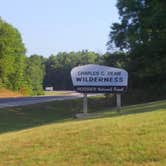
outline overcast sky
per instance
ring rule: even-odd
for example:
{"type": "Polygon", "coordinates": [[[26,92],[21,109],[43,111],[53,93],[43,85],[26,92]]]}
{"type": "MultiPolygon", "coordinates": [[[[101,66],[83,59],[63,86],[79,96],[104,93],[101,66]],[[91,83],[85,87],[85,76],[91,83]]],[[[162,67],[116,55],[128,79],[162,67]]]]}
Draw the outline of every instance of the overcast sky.
{"type": "Polygon", "coordinates": [[[39,54],[47,57],[53,54],[64,51],[78,51],[84,49],[101,53],[104,53],[106,50],[106,43],[108,40],[108,36],[110,29],[111,24],[118,21],[119,16],[116,7],[116,0],[25,0],[5,0],[1,1],[0,10],[1,17],[6,21],[11,24],[19,30],[22,36],[24,42],[27,49],[27,55],[35,54],[39,54]]]}

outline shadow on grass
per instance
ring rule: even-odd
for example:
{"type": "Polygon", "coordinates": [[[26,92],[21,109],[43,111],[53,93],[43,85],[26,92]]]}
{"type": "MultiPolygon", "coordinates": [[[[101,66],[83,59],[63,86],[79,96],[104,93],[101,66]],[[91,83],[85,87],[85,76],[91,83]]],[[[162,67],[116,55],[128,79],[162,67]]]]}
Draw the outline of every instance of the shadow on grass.
{"type": "Polygon", "coordinates": [[[138,114],[146,112],[149,112],[158,111],[162,109],[166,111],[166,100],[161,100],[163,101],[153,102],[152,102],[144,104],[140,104],[131,106],[127,106],[123,107],[122,108],[119,113],[115,107],[111,112],[110,109],[105,109],[102,117],[112,117],[123,116],[133,114],[138,114]]]}
{"type": "MultiPolygon", "coordinates": [[[[77,100],[72,100],[60,101],[50,102],[39,104],[32,105],[12,108],[0,109],[0,133],[3,133],[12,131],[16,131],[29,128],[47,124],[52,123],[64,122],[72,120],[75,114],[82,111],[82,100],[80,99],[75,99],[77,100]]],[[[121,113],[119,113],[113,109],[111,111],[111,108],[114,104],[114,102],[106,101],[105,98],[93,98],[89,99],[89,111],[91,112],[95,112],[100,113],[102,117],[109,117],[120,116],[124,115],[140,113],[152,111],[156,111],[159,109],[166,109],[166,100],[151,103],[136,105],[138,106],[127,106],[123,108],[121,113]]]]}

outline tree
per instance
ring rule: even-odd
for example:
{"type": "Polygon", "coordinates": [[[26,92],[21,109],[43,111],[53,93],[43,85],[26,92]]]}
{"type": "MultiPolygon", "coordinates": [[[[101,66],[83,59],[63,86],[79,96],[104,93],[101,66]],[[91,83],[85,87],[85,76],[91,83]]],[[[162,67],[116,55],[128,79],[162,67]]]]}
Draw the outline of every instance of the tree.
{"type": "Polygon", "coordinates": [[[46,65],[46,74],[44,80],[44,87],[49,86],[53,86],[55,90],[56,89],[72,89],[72,83],[70,73],[71,69],[76,66],[81,65],[92,63],[97,63],[99,59],[99,54],[92,52],[88,52],[90,51],[82,50],[84,51],[65,53],[67,52],[61,52],[56,55],[54,55],[50,56],[45,65],[46,65]]]}
{"type": "Polygon", "coordinates": [[[104,57],[102,57],[104,62],[103,63],[108,66],[122,68],[126,69],[128,68],[128,64],[130,60],[128,54],[127,54],[123,52],[116,52],[112,53],[107,53],[102,56],[104,57]]]}
{"type": "Polygon", "coordinates": [[[24,78],[25,60],[25,48],[20,34],[16,28],[15,28],[11,25],[7,23],[0,18],[0,79],[1,85],[14,90],[19,90],[24,84],[24,78]]]}
{"type": "Polygon", "coordinates": [[[26,65],[25,74],[26,80],[28,84],[32,88],[33,92],[33,94],[38,95],[43,94],[43,81],[45,73],[45,68],[44,63],[45,59],[41,56],[37,55],[32,55],[26,59],[26,65]]]}
{"type": "Polygon", "coordinates": [[[160,83],[164,88],[164,83],[166,80],[166,49],[165,45],[166,41],[166,1],[162,0],[118,0],[117,7],[119,11],[120,19],[120,23],[114,23],[111,28],[111,31],[109,35],[110,39],[108,43],[109,50],[114,45],[124,52],[128,54],[130,60],[128,65],[128,69],[132,78],[135,83],[138,83],[138,80],[143,80],[140,82],[142,88],[143,84],[146,88],[151,85],[153,87],[160,83]]]}

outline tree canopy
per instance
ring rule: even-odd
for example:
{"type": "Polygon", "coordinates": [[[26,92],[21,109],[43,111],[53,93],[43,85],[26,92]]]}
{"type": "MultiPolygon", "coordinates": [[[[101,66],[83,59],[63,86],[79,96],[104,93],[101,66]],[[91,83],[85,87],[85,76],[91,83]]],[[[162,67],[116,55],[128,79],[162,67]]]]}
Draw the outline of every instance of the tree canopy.
{"type": "Polygon", "coordinates": [[[0,20],[0,87],[5,87],[12,90],[19,91],[24,94],[41,94],[43,90],[43,84],[42,86],[44,74],[44,60],[41,56],[35,55],[28,57],[25,56],[26,51],[21,35],[18,30],[8,23],[1,19],[0,20]]]}
{"type": "Polygon", "coordinates": [[[81,65],[92,63],[98,63],[99,61],[99,54],[92,52],[86,51],[88,50],[82,50],[84,51],[65,53],[67,52],[61,52],[56,55],[51,55],[48,59],[45,64],[46,68],[46,74],[44,80],[44,87],[49,86],[53,86],[55,90],[56,89],[72,89],[72,83],[70,73],[71,69],[76,66],[81,65]]]}
{"type": "Polygon", "coordinates": [[[0,18],[0,81],[1,85],[5,85],[7,88],[11,88],[12,89],[17,90],[23,86],[24,82],[24,78],[25,60],[25,48],[20,34],[16,28],[15,28],[11,25],[7,23],[0,18]]]}
{"type": "Polygon", "coordinates": [[[111,26],[111,30],[109,35],[110,39],[107,44],[110,50],[114,45],[122,51],[127,54],[130,60],[127,66],[131,76],[131,78],[136,78],[135,83],[142,79],[142,85],[146,84],[146,86],[150,85],[159,84],[159,79],[162,84],[166,81],[166,49],[165,45],[166,41],[166,1],[162,0],[117,0],[117,7],[119,12],[120,18],[120,23],[115,23],[111,26]]]}
{"type": "Polygon", "coordinates": [[[30,57],[26,58],[26,63],[25,76],[26,80],[28,83],[28,84],[31,88],[33,92],[33,94],[37,95],[42,94],[43,94],[43,81],[45,73],[45,68],[44,64],[45,60],[42,56],[38,55],[31,55],[30,57]]]}

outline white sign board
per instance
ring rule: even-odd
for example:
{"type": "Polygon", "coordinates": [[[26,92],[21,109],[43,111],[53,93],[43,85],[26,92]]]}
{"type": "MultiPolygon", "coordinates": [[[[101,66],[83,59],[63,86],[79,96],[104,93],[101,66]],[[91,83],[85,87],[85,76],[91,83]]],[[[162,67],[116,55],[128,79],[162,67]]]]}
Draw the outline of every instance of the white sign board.
{"type": "Polygon", "coordinates": [[[89,65],[79,66],[72,69],[71,74],[73,85],[75,87],[76,91],[84,93],[121,93],[125,91],[126,91],[128,82],[128,72],[123,69],[116,68],[112,67],[98,65],[90,64],[89,65]]]}

